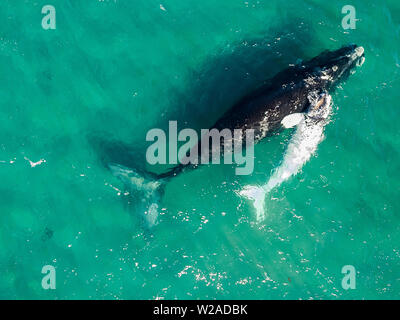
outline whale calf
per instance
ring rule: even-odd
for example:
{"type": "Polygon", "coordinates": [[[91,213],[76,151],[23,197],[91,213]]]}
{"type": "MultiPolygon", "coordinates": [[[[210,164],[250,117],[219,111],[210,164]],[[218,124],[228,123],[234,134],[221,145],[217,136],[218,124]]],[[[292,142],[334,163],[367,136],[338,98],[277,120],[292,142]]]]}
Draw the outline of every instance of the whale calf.
{"type": "Polygon", "coordinates": [[[256,218],[259,223],[266,217],[265,199],[267,194],[273,189],[292,176],[297,174],[303,166],[315,152],[319,143],[324,139],[324,128],[328,121],[332,110],[331,101],[331,96],[326,93],[322,93],[310,107],[307,113],[306,113],[296,121],[296,130],[289,142],[283,159],[279,167],[275,168],[267,183],[261,186],[246,185],[238,194],[254,201],[254,206],[256,210],[256,218]]]}
{"type": "MultiPolygon", "coordinates": [[[[323,128],[328,121],[331,108],[331,98],[329,93],[358,66],[364,62],[364,48],[356,45],[348,45],[337,50],[331,51],[325,51],[311,60],[290,67],[280,72],[262,86],[242,98],[234,105],[210,128],[219,130],[228,129],[232,130],[239,129],[243,130],[254,129],[254,142],[258,142],[278,129],[296,126],[296,131],[289,143],[288,148],[281,166],[275,170],[270,179],[264,186],[246,186],[238,194],[254,201],[257,213],[257,219],[262,220],[264,208],[264,198],[268,192],[290,177],[298,172],[315,151],[319,142],[323,139],[323,128]]],[[[178,165],[168,172],[161,174],[139,171],[113,163],[108,165],[113,174],[121,179],[132,194],[140,192],[139,201],[143,206],[142,210],[149,226],[155,225],[157,221],[159,202],[166,182],[187,168],[194,168],[198,166],[189,165],[178,165]]],[[[201,137],[199,142],[196,148],[201,148],[201,137]]]]}

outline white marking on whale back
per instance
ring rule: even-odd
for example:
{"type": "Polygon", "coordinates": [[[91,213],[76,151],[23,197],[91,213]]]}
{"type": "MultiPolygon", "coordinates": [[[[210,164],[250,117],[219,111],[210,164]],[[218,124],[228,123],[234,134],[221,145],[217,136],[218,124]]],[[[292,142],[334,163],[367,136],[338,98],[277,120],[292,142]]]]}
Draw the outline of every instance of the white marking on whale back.
{"type": "Polygon", "coordinates": [[[323,104],[317,104],[321,99],[316,99],[315,95],[309,97],[310,101],[312,105],[309,112],[305,116],[299,123],[289,143],[280,166],[275,169],[267,182],[261,186],[255,186],[249,185],[244,187],[238,194],[254,201],[253,204],[256,210],[256,219],[259,222],[265,219],[265,197],[270,191],[299,172],[304,165],[316,151],[319,144],[324,139],[324,128],[327,123],[332,109],[331,102],[331,98],[327,93],[323,97],[325,100],[323,104]]]}
{"type": "Polygon", "coordinates": [[[260,136],[257,138],[260,139],[260,140],[264,138],[267,134],[269,126],[268,125],[269,115],[266,113],[264,118],[263,119],[260,123],[260,127],[261,131],[260,136]]]}

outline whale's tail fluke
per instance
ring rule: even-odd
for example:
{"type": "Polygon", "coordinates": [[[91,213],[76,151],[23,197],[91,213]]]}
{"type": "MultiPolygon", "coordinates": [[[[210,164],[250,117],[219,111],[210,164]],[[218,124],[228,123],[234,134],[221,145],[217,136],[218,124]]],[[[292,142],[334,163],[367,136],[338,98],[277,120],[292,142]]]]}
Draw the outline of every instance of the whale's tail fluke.
{"type": "Polygon", "coordinates": [[[159,213],[159,209],[161,197],[164,190],[165,182],[164,178],[157,180],[157,177],[147,173],[140,173],[130,168],[125,167],[118,164],[109,164],[108,166],[114,176],[118,177],[123,182],[129,193],[129,196],[135,199],[134,203],[139,205],[135,209],[141,212],[148,226],[151,227],[157,224],[159,213]]]}
{"type": "Polygon", "coordinates": [[[259,222],[263,220],[265,216],[265,199],[268,192],[267,189],[262,186],[246,185],[239,193],[239,195],[253,201],[253,204],[256,211],[256,218],[257,222],[259,222]]]}

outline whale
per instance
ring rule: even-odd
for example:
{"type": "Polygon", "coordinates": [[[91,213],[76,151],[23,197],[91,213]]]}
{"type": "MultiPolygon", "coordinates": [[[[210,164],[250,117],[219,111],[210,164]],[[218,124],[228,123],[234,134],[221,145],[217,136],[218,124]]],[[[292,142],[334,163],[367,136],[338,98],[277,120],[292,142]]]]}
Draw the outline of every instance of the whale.
{"type": "Polygon", "coordinates": [[[284,70],[271,79],[264,85],[244,97],[230,109],[212,126],[218,129],[227,128],[231,129],[240,128],[251,128],[255,130],[255,139],[258,141],[264,138],[270,133],[281,127],[282,120],[287,116],[291,114],[305,112],[309,107],[312,102],[309,95],[315,93],[331,92],[337,85],[341,81],[348,77],[356,65],[357,66],[362,65],[365,59],[364,54],[364,48],[356,45],[350,45],[341,48],[335,51],[330,51],[326,50],[316,57],[307,62],[299,64],[284,70]]]}
{"type": "MultiPolygon", "coordinates": [[[[267,183],[261,186],[247,185],[237,194],[253,201],[256,209],[258,221],[262,220],[264,211],[264,200],[268,192],[299,172],[304,164],[311,158],[323,138],[324,127],[329,122],[332,106],[331,94],[339,84],[354,72],[355,67],[362,65],[365,60],[364,47],[353,44],[342,47],[336,50],[326,50],[310,60],[289,66],[243,97],[221,116],[210,129],[225,130],[244,130],[252,129],[254,133],[254,144],[280,129],[296,127],[296,131],[288,145],[287,151],[281,164],[274,172],[267,183]]],[[[142,213],[149,227],[157,224],[159,212],[159,204],[161,200],[164,188],[168,181],[188,169],[198,168],[198,164],[180,164],[161,174],[126,167],[117,163],[111,163],[107,165],[114,176],[122,180],[131,195],[136,197],[137,203],[142,207],[138,209],[142,213]]],[[[201,151],[202,137],[194,147],[201,151]]]]}
{"type": "Polygon", "coordinates": [[[314,99],[306,113],[296,114],[292,116],[287,116],[283,121],[284,127],[289,127],[296,126],[296,129],[289,142],[282,161],[279,166],[274,169],[271,175],[266,183],[260,186],[256,185],[245,185],[238,193],[239,195],[252,201],[256,212],[256,221],[261,222],[267,217],[267,210],[265,206],[265,201],[267,194],[287,180],[298,173],[304,165],[316,151],[318,146],[324,138],[324,129],[328,122],[332,111],[332,99],[330,95],[325,92],[318,96],[310,97],[310,100],[314,99]]]}

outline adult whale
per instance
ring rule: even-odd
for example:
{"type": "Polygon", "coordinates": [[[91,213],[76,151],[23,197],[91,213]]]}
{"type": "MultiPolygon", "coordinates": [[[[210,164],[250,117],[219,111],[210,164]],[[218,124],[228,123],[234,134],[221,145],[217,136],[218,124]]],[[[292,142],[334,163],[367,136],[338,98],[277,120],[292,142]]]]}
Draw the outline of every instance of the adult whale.
{"type": "MultiPolygon", "coordinates": [[[[305,149],[313,151],[322,138],[323,127],[320,123],[325,123],[329,113],[330,99],[329,93],[335,88],[337,84],[348,76],[355,66],[361,65],[365,60],[363,47],[355,45],[349,45],[334,51],[325,51],[316,57],[306,62],[288,68],[277,74],[264,85],[243,98],[231,108],[210,128],[219,130],[228,129],[232,130],[239,129],[244,130],[253,128],[255,142],[259,141],[272,132],[282,127],[291,127],[297,125],[299,129],[296,136],[296,141],[308,141],[306,128],[320,133],[319,137],[313,141],[313,147],[305,149]]],[[[186,168],[194,165],[179,165],[166,173],[157,175],[149,172],[139,172],[114,163],[109,165],[112,173],[123,181],[132,195],[141,190],[141,194],[138,198],[143,206],[140,210],[143,212],[149,226],[156,224],[158,213],[158,203],[162,195],[163,187],[168,180],[180,173],[186,168]]],[[[263,200],[260,201],[271,188],[271,182],[268,187],[247,186],[240,194],[255,201],[258,211],[263,210],[263,200]]],[[[273,186],[279,185],[289,175],[283,170],[282,176],[275,174],[273,186]]],[[[307,157],[301,157],[304,161],[299,161],[291,172],[295,174],[312,153],[311,151],[307,157]]],[[[295,150],[299,147],[290,143],[291,149],[295,150]]],[[[201,149],[201,139],[196,147],[201,149]]],[[[285,162],[293,166],[289,158],[285,162]]]]}
{"type": "Polygon", "coordinates": [[[364,48],[356,45],[350,45],[335,51],[325,51],[316,57],[309,61],[289,68],[279,73],[265,84],[257,90],[244,97],[221,117],[216,123],[214,127],[218,129],[227,128],[231,129],[240,128],[251,128],[255,130],[255,136],[256,140],[261,140],[269,133],[279,128],[283,119],[290,114],[302,112],[306,111],[312,101],[310,101],[310,95],[319,94],[332,91],[337,83],[347,77],[355,66],[363,63],[364,59],[364,48]]]}

